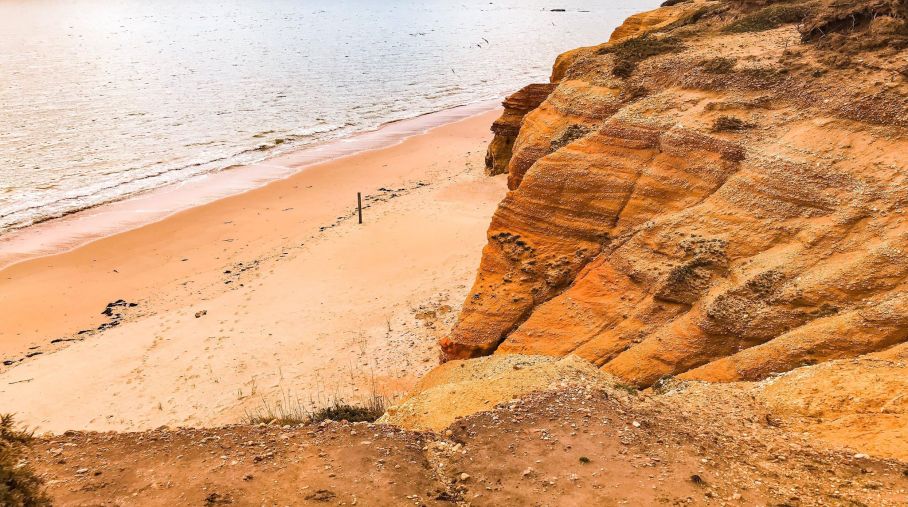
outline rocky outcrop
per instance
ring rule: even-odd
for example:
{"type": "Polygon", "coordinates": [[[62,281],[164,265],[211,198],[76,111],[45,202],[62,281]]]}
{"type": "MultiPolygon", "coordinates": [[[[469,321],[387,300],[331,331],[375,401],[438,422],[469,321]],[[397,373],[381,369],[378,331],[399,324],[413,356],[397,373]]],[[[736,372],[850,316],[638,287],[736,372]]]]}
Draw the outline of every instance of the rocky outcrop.
{"type": "Polygon", "coordinates": [[[519,91],[506,98],[502,105],[504,109],[502,116],[492,124],[491,130],[495,134],[486,154],[486,174],[490,176],[507,173],[513,145],[520,130],[521,124],[525,115],[539,106],[548,96],[554,88],[553,84],[544,83],[528,85],[519,91]]]}
{"type": "MultiPolygon", "coordinates": [[[[488,149],[486,159],[486,173],[491,176],[508,173],[514,144],[520,131],[524,117],[545,101],[563,78],[566,71],[575,60],[583,55],[600,49],[602,46],[579,48],[560,55],[555,63],[550,83],[532,84],[509,96],[503,103],[504,110],[502,116],[494,122],[491,130],[495,135],[488,149]]],[[[612,33],[609,43],[614,43],[642,33],[648,30],[667,25],[690,11],[683,8],[663,9],[633,15],[612,33]]],[[[513,191],[519,183],[519,177],[515,172],[515,177],[509,180],[509,186],[513,191]]]]}
{"type": "Polygon", "coordinates": [[[547,99],[523,118],[508,165],[510,191],[494,216],[475,283],[453,332],[441,344],[446,359],[502,354],[577,355],[631,383],[646,387],[667,376],[716,381],[756,380],[797,367],[879,351],[908,340],[908,224],[903,213],[908,192],[908,82],[900,73],[908,31],[896,8],[855,26],[822,22],[830,11],[823,2],[685,2],[633,18],[608,45],[574,51],[560,58],[553,74],[557,86],[547,99]],[[804,37],[807,18],[812,26],[834,27],[823,38],[804,37]]]}
{"type": "Polygon", "coordinates": [[[693,2],[686,2],[679,5],[664,7],[650,11],[635,14],[626,19],[611,35],[608,42],[594,47],[583,47],[568,51],[558,56],[554,65],[550,81],[554,83],[560,82],[576,60],[586,55],[597,51],[604,47],[641,34],[667,26],[698,11],[698,6],[693,2]]]}

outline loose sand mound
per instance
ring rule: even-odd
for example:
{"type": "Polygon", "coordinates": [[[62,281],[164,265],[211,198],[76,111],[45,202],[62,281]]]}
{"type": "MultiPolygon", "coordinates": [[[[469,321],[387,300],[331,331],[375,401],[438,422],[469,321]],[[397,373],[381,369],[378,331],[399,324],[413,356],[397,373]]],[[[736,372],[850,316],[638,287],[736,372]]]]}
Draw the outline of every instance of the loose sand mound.
{"type": "Polygon", "coordinates": [[[796,370],[779,378],[766,381],[761,398],[774,413],[798,420],[803,429],[818,437],[833,443],[852,446],[870,454],[908,460],[908,363],[904,355],[908,347],[902,346],[898,349],[855,359],[841,360],[796,370]]]}
{"type": "Polygon", "coordinates": [[[470,415],[491,410],[535,392],[550,392],[573,386],[584,386],[634,394],[645,393],[648,397],[639,399],[642,404],[651,397],[682,412],[713,413],[712,419],[718,421],[716,411],[727,419],[765,420],[793,431],[804,432],[835,447],[882,457],[908,460],[908,361],[908,344],[857,359],[841,360],[803,367],[761,382],[735,382],[719,384],[678,379],[661,382],[655,388],[639,391],[574,355],[562,358],[498,354],[470,360],[449,361],[429,372],[400,404],[390,408],[381,421],[410,429],[439,431],[470,415]]]}
{"type": "Polygon", "coordinates": [[[406,428],[440,430],[445,428],[457,419],[479,412],[493,409],[498,404],[516,399],[535,391],[549,390],[572,385],[604,386],[610,383],[610,377],[582,359],[572,356],[559,359],[545,356],[530,356],[511,355],[488,357],[465,361],[453,361],[446,363],[431,371],[420,381],[410,397],[400,404],[390,408],[380,422],[398,425],[406,428]]]}

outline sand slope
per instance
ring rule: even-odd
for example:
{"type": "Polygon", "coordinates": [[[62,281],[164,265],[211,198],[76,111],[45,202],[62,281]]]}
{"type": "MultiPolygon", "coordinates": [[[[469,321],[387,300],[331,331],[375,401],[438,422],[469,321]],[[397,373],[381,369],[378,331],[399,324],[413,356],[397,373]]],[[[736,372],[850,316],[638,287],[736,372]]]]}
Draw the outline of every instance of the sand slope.
{"type": "Polygon", "coordinates": [[[99,313],[107,303],[122,298],[139,305],[124,309],[123,323],[55,352],[32,357],[0,375],[0,397],[4,410],[17,412],[20,420],[45,430],[88,429],[122,430],[151,428],[160,425],[209,425],[236,422],[265,399],[289,395],[314,404],[336,395],[355,396],[377,390],[388,393],[403,391],[438,359],[435,340],[459,307],[480,251],[489,217],[505,191],[502,178],[488,179],[482,173],[482,152],[493,113],[446,126],[393,147],[326,164],[262,189],[185,212],[157,224],[97,242],[70,253],[15,266],[2,274],[4,340],[17,332],[31,337],[47,350],[46,340],[110,320],[99,313]],[[351,216],[356,188],[366,193],[366,223],[360,227],[351,216]]]}

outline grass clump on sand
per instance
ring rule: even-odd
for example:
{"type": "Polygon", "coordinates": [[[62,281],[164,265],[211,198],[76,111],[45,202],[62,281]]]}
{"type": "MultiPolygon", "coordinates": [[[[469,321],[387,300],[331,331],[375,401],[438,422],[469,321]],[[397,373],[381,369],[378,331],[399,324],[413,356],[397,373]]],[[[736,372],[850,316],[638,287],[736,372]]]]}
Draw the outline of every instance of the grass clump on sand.
{"type": "Polygon", "coordinates": [[[318,410],[311,414],[309,422],[320,422],[326,420],[331,420],[336,421],[345,420],[349,422],[373,422],[380,418],[385,412],[385,398],[378,396],[373,396],[363,404],[353,405],[342,403],[336,403],[330,406],[318,410]]]}
{"type": "Polygon", "coordinates": [[[725,32],[734,33],[759,32],[777,28],[785,24],[798,23],[804,20],[810,12],[809,8],[805,5],[793,4],[773,4],[748,14],[727,25],[724,29],[725,32]]]}
{"type": "Polygon", "coordinates": [[[280,399],[275,402],[271,402],[263,398],[261,405],[252,411],[246,411],[244,422],[248,424],[265,424],[282,426],[287,425],[297,425],[322,422],[326,420],[356,422],[373,422],[384,414],[386,406],[386,398],[374,393],[363,403],[349,403],[337,398],[322,408],[315,410],[310,410],[297,398],[292,398],[288,393],[284,393],[280,399]]]}
{"type": "Polygon", "coordinates": [[[44,490],[42,481],[35,475],[31,468],[21,463],[22,454],[26,446],[31,442],[32,433],[17,429],[14,424],[13,416],[9,414],[0,415],[0,505],[14,507],[51,506],[51,501],[44,490]]]}
{"type": "Polygon", "coordinates": [[[612,74],[617,77],[626,78],[632,75],[639,63],[649,58],[664,54],[680,52],[685,47],[679,38],[673,36],[658,38],[652,37],[648,33],[640,36],[628,39],[611,46],[604,47],[598,50],[598,55],[613,54],[615,58],[612,74]]]}

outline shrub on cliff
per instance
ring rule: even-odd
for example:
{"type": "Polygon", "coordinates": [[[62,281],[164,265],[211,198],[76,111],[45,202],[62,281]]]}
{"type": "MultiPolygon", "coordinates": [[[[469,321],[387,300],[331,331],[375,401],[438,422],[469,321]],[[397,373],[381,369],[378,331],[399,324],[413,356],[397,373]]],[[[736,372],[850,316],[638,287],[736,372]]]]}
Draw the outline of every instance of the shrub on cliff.
{"type": "Polygon", "coordinates": [[[754,125],[737,118],[729,116],[721,116],[715,120],[713,127],[713,131],[717,132],[730,131],[739,131],[749,129],[754,127],[754,125]]]}
{"type": "Polygon", "coordinates": [[[576,124],[572,124],[565,129],[557,138],[552,140],[550,144],[550,151],[552,152],[556,151],[564,146],[585,136],[590,132],[589,128],[585,126],[576,124]]]}
{"type": "Polygon", "coordinates": [[[828,2],[820,8],[814,10],[801,28],[802,38],[805,42],[825,37],[832,33],[862,32],[869,27],[871,36],[887,35],[896,37],[908,35],[908,1],[902,0],[838,0],[834,2],[828,2]]]}
{"type": "Polygon", "coordinates": [[[725,5],[710,4],[699,8],[683,16],[662,28],[660,31],[669,32],[681,28],[696,24],[703,20],[722,15],[728,11],[729,7],[725,5]]]}
{"type": "Polygon", "coordinates": [[[811,10],[809,4],[773,4],[745,15],[725,27],[724,31],[731,33],[760,32],[780,27],[782,25],[801,22],[810,14],[811,10]]]}
{"type": "Polygon", "coordinates": [[[21,463],[22,454],[25,448],[31,442],[32,434],[16,429],[12,415],[0,415],[0,505],[14,507],[27,507],[51,505],[50,499],[44,491],[42,482],[29,467],[21,463]]]}
{"type": "Polygon", "coordinates": [[[817,9],[799,26],[802,42],[816,42],[819,47],[848,54],[853,54],[885,48],[895,51],[901,51],[908,47],[908,0],[839,0],[828,3],[817,9]]]}
{"type": "Polygon", "coordinates": [[[614,66],[612,72],[616,77],[627,78],[635,71],[638,64],[646,59],[663,54],[680,52],[684,49],[684,45],[679,38],[671,36],[659,38],[653,37],[647,34],[628,39],[614,45],[607,46],[598,50],[597,55],[614,54],[614,66]]]}

